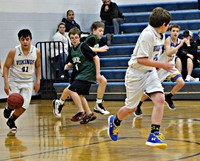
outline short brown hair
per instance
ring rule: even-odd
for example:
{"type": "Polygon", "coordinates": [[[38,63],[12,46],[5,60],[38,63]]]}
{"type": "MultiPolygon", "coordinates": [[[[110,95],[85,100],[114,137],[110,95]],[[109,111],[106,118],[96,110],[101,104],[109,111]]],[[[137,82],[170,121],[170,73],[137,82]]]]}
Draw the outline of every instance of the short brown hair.
{"type": "Polygon", "coordinates": [[[97,28],[103,27],[101,28],[105,28],[105,24],[104,23],[99,21],[95,21],[94,23],[93,21],[91,28],[91,32],[94,28],[95,31],[97,28]]]}
{"type": "Polygon", "coordinates": [[[71,29],[70,28],[68,36],[70,37],[70,35],[73,35],[78,34],[80,38],[81,36],[81,31],[76,27],[75,27],[71,29]]]}
{"type": "Polygon", "coordinates": [[[168,13],[170,12],[160,7],[156,7],[156,9],[155,7],[150,15],[149,20],[149,24],[153,27],[159,27],[163,25],[164,22],[166,27],[167,26],[171,20],[172,18],[170,13],[168,13]]]}
{"type": "Polygon", "coordinates": [[[169,31],[171,31],[173,27],[174,28],[178,28],[180,32],[181,27],[179,26],[181,25],[175,24],[171,24],[169,27],[169,31]]]}

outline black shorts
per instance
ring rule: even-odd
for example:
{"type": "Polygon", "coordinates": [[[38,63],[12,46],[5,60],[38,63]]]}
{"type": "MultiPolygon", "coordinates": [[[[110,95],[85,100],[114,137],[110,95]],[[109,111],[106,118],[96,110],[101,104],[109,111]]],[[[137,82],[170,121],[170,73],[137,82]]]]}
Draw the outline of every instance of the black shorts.
{"type": "Polygon", "coordinates": [[[70,90],[74,92],[76,92],[80,95],[89,95],[89,91],[92,83],[87,81],[75,80],[74,80],[70,86],[69,89],[70,90]]]}

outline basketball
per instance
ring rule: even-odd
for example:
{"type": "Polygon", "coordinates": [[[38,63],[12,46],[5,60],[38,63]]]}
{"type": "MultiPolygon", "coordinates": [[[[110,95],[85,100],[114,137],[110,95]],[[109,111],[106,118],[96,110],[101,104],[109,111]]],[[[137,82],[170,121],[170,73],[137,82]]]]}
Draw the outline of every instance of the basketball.
{"type": "Polygon", "coordinates": [[[17,93],[13,93],[9,95],[7,99],[7,101],[9,108],[14,109],[21,108],[24,102],[24,100],[21,94],[17,93]]]}

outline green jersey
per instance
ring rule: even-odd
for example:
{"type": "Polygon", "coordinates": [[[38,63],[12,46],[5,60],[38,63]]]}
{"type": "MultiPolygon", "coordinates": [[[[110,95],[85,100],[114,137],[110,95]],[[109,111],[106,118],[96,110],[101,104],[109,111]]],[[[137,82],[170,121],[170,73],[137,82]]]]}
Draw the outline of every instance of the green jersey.
{"type": "MultiPolygon", "coordinates": [[[[94,82],[95,84],[96,80],[96,67],[94,62],[93,59],[89,59],[86,55],[83,54],[81,50],[81,45],[82,47],[83,43],[80,43],[78,47],[75,50],[72,46],[71,51],[71,53],[72,61],[77,71],[77,74],[75,80],[81,80],[90,82],[94,82]]],[[[88,47],[89,49],[89,46],[88,47]]]]}

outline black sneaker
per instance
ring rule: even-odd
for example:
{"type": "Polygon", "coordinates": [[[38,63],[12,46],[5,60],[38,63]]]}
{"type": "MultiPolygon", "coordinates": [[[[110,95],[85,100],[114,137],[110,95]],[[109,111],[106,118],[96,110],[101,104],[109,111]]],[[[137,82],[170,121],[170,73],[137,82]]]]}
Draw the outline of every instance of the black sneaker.
{"type": "Polygon", "coordinates": [[[111,113],[110,112],[106,110],[102,104],[103,103],[98,103],[100,104],[96,104],[94,108],[94,112],[99,113],[103,115],[107,115],[111,113]]]}
{"type": "Polygon", "coordinates": [[[7,124],[6,122],[7,125],[13,133],[16,133],[17,129],[17,128],[14,121],[12,119],[8,119],[7,124]]]}
{"type": "Polygon", "coordinates": [[[165,102],[170,110],[175,110],[176,108],[174,104],[173,103],[172,99],[169,97],[168,98],[165,94],[165,102]]]}
{"type": "Polygon", "coordinates": [[[10,109],[7,104],[5,108],[4,107],[4,112],[3,113],[5,118],[8,119],[10,116],[13,110],[14,109],[10,109]]]}
{"type": "Polygon", "coordinates": [[[134,113],[135,116],[137,117],[141,117],[142,115],[142,110],[139,108],[138,107],[134,113]]]}

